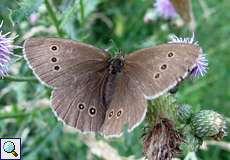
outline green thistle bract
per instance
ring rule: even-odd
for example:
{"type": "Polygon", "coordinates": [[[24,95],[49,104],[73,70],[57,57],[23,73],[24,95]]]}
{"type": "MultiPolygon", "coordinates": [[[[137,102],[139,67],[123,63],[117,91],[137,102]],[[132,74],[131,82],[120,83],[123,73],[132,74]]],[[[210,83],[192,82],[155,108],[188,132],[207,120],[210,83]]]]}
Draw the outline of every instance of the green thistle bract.
{"type": "Polygon", "coordinates": [[[226,122],[224,119],[224,117],[218,113],[211,110],[202,110],[194,115],[191,120],[191,125],[195,135],[201,138],[205,138],[209,137],[215,139],[215,140],[219,140],[223,138],[223,137],[227,135],[227,131],[226,122]]]}
{"type": "Polygon", "coordinates": [[[182,104],[184,105],[178,105],[177,108],[177,116],[178,120],[182,123],[187,123],[190,119],[191,118],[193,113],[192,108],[192,106],[187,104],[182,104]]]}

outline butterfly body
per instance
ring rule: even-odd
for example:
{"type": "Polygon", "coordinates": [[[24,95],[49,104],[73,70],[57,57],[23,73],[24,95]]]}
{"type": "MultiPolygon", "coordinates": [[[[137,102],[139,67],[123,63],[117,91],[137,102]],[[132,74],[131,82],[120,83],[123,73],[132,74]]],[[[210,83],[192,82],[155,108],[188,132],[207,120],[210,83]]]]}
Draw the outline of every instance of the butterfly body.
{"type": "Polygon", "coordinates": [[[110,73],[108,73],[106,78],[105,81],[104,85],[102,86],[103,90],[102,93],[103,91],[102,97],[103,95],[103,103],[108,109],[107,105],[108,107],[110,103],[115,90],[116,84],[116,82],[119,77],[120,76],[116,73],[108,71],[110,73]]]}
{"type": "Polygon", "coordinates": [[[105,51],[84,43],[57,38],[31,38],[24,43],[24,51],[25,57],[36,76],[43,82],[52,88],[51,105],[56,116],[68,125],[73,127],[82,132],[99,132],[105,135],[110,136],[121,135],[124,124],[128,124],[128,130],[130,131],[138,125],[144,119],[147,109],[147,99],[152,99],[158,97],[172,88],[182,79],[193,69],[200,52],[200,48],[195,45],[182,43],[165,44],[136,51],[126,56],[120,56],[110,59],[105,51]]]}
{"type": "Polygon", "coordinates": [[[105,107],[108,108],[109,105],[113,96],[116,86],[117,83],[115,82],[122,76],[122,72],[124,65],[124,58],[121,56],[117,56],[119,57],[112,58],[108,58],[107,64],[105,70],[107,71],[104,71],[109,73],[105,74],[104,82],[102,86],[102,101],[105,107]]]}
{"type": "Polygon", "coordinates": [[[119,58],[114,58],[110,60],[109,65],[109,73],[112,74],[116,74],[121,72],[124,66],[124,61],[123,57],[117,57],[119,58]]]}

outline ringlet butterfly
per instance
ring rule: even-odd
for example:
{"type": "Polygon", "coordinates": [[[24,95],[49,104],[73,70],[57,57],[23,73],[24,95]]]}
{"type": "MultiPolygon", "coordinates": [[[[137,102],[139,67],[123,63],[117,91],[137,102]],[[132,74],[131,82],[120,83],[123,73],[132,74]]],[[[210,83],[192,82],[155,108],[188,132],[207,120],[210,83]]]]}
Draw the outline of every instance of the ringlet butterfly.
{"type": "Polygon", "coordinates": [[[201,50],[193,41],[193,39],[181,39],[174,36],[174,40],[170,43],[158,45],[154,47],[146,48],[136,51],[126,56],[119,56],[111,58],[105,50],[96,48],[91,45],[75,41],[58,38],[31,38],[25,41],[24,46],[24,55],[34,73],[40,80],[53,89],[51,100],[51,105],[54,112],[64,123],[75,128],[79,131],[84,132],[98,132],[107,136],[117,136],[121,135],[124,123],[128,125],[129,132],[138,125],[144,119],[147,109],[147,99],[153,99],[168,91],[181,81],[195,66],[201,50]]]}
{"type": "Polygon", "coordinates": [[[186,23],[188,23],[192,20],[193,16],[192,6],[191,4],[191,0],[171,0],[170,2],[172,3],[176,11],[186,23]]]}

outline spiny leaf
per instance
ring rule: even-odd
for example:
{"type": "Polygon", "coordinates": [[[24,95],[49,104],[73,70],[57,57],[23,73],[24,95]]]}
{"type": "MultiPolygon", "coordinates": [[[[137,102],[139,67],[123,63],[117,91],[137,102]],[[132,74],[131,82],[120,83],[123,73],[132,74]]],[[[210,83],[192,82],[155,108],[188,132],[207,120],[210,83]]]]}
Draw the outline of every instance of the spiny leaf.
{"type": "Polygon", "coordinates": [[[37,10],[39,7],[43,2],[43,0],[22,0],[22,1],[18,3],[19,9],[16,10],[12,12],[11,17],[11,18],[14,22],[18,22],[19,21],[24,20],[34,12],[37,11],[37,10]]]}
{"type": "Polygon", "coordinates": [[[69,7],[66,8],[63,14],[62,22],[61,23],[60,27],[63,28],[66,23],[71,19],[74,17],[75,17],[75,15],[77,12],[79,8],[79,1],[75,1],[75,3],[69,7]]]}
{"type": "Polygon", "coordinates": [[[84,21],[84,19],[88,17],[96,8],[96,7],[100,1],[98,0],[90,1],[92,0],[81,0],[83,1],[76,0],[73,4],[66,8],[63,14],[62,22],[60,26],[63,27],[64,27],[65,24],[74,17],[78,17],[77,18],[80,22],[84,21]]]}

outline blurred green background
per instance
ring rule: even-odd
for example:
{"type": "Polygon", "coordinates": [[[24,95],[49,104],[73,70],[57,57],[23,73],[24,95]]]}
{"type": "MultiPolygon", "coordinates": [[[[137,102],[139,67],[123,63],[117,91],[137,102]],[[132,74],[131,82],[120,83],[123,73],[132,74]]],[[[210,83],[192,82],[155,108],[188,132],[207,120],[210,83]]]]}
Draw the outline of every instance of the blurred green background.
{"type": "MultiPolygon", "coordinates": [[[[187,37],[193,34],[186,25],[179,25],[178,18],[171,20],[165,20],[159,17],[155,17],[153,21],[147,23],[143,20],[147,10],[152,9],[154,1],[149,0],[55,0],[0,0],[0,20],[5,21],[2,29],[4,33],[10,31],[13,35],[18,34],[15,44],[22,45],[25,39],[32,36],[61,37],[79,40],[88,43],[92,44],[100,48],[107,48],[112,47],[111,52],[116,50],[111,40],[126,53],[141,48],[167,42],[169,34],[173,33],[179,36],[187,37]]],[[[95,135],[85,136],[77,133],[59,123],[49,107],[49,98],[51,90],[35,80],[32,73],[24,59],[19,60],[15,57],[13,57],[9,75],[14,76],[0,80],[0,137],[22,137],[23,160],[43,160],[47,159],[66,160],[83,160],[87,159],[97,160],[106,159],[105,155],[111,159],[116,156],[122,159],[140,159],[142,156],[141,138],[143,126],[138,127],[131,133],[126,133],[120,138],[106,140],[99,135],[95,135]]],[[[229,123],[230,111],[230,53],[229,49],[230,43],[230,11],[229,13],[230,5],[229,1],[219,0],[202,0],[200,4],[198,0],[193,2],[192,6],[196,22],[196,29],[195,34],[209,61],[209,69],[207,75],[194,81],[185,82],[177,94],[178,102],[191,104],[195,110],[204,109],[212,109],[224,115],[229,123]],[[202,6],[202,2],[206,3],[206,7],[202,6]]],[[[213,145],[201,149],[196,153],[198,159],[205,160],[230,160],[230,149],[225,147],[230,144],[230,136],[224,137],[225,146],[213,145]]],[[[22,55],[22,49],[16,49],[15,54],[22,55]]]]}

